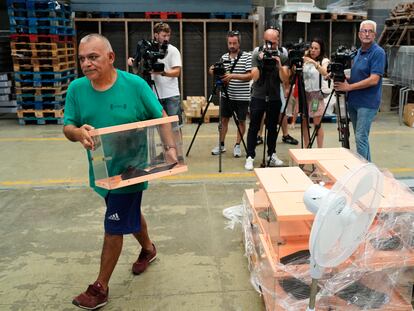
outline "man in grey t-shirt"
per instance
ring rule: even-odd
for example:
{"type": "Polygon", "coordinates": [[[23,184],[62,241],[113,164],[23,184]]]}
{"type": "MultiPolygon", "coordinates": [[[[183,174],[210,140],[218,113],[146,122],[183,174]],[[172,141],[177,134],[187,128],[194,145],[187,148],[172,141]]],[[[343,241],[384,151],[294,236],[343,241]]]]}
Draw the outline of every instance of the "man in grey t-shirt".
{"type": "MultiPolygon", "coordinates": [[[[266,126],[268,131],[267,144],[267,150],[269,166],[280,166],[284,164],[276,155],[276,142],[277,126],[282,103],[280,97],[285,95],[280,93],[280,85],[284,83],[287,84],[289,77],[288,59],[285,55],[272,56],[273,59],[264,61],[269,65],[265,65],[263,58],[264,54],[262,48],[256,48],[253,53],[252,58],[252,75],[254,82],[252,86],[252,95],[250,105],[250,121],[247,139],[247,152],[245,170],[253,170],[254,163],[257,133],[259,132],[262,117],[266,112],[266,126]]],[[[276,29],[269,29],[264,32],[264,41],[271,44],[271,50],[277,50],[279,43],[279,31],[276,29]]]]}

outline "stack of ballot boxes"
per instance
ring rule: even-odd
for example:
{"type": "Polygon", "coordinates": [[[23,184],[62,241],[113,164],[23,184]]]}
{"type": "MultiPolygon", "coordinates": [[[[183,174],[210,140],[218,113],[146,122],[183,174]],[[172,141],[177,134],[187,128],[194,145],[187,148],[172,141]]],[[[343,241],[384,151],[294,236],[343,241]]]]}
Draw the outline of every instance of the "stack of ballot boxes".
{"type": "MultiPolygon", "coordinates": [[[[311,278],[309,268],[309,237],[312,227],[314,216],[306,207],[303,200],[304,192],[315,182],[322,183],[329,189],[342,175],[367,162],[347,149],[341,148],[328,148],[324,149],[290,149],[290,156],[293,167],[254,169],[258,180],[258,189],[246,189],[243,197],[244,207],[243,227],[245,248],[252,284],[262,294],[267,310],[306,310],[309,302],[311,278]]],[[[384,189],[381,194],[381,202],[376,218],[366,238],[350,258],[337,267],[326,269],[318,283],[319,289],[316,306],[318,310],[412,310],[411,303],[413,279],[406,276],[413,272],[414,260],[414,193],[398,181],[389,173],[384,171],[384,189]]]]}

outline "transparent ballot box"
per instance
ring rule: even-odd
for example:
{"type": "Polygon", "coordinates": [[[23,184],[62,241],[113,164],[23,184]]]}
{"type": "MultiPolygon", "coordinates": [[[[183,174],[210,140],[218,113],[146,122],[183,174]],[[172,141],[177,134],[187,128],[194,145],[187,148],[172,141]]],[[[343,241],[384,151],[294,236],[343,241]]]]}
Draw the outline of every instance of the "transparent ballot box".
{"type": "Polygon", "coordinates": [[[163,118],[156,119],[97,129],[90,132],[95,144],[94,150],[91,151],[92,163],[95,179],[96,186],[107,189],[115,189],[187,171],[187,167],[184,162],[184,156],[182,150],[182,141],[177,116],[172,116],[163,118]]]}

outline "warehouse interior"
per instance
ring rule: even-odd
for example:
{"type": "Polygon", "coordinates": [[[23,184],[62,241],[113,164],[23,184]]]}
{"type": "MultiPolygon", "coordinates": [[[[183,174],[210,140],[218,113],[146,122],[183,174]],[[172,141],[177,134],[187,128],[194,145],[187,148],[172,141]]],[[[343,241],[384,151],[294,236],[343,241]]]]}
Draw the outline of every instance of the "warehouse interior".
{"type": "MultiPolygon", "coordinates": [[[[213,94],[214,82],[207,69],[227,51],[226,33],[233,29],[242,32],[241,50],[250,52],[262,43],[264,30],[269,27],[281,28],[281,45],[300,40],[308,41],[316,35],[322,37],[331,56],[341,45],[359,47],[358,32],[360,23],[368,18],[377,22],[376,42],[386,51],[387,67],[383,78],[381,104],[372,126],[370,138],[372,160],[391,187],[390,194],[380,194],[387,203],[380,206],[368,235],[350,259],[326,272],[319,283],[321,289],[316,297],[316,310],[413,310],[414,256],[414,138],[414,46],[411,34],[414,28],[414,3],[379,0],[339,1],[242,0],[197,2],[192,0],[175,3],[169,1],[57,0],[6,0],[0,4],[0,162],[0,234],[0,310],[77,310],[71,300],[94,281],[98,273],[104,233],[105,202],[89,187],[87,154],[81,144],[68,141],[62,131],[67,87],[72,81],[83,76],[76,53],[81,37],[91,33],[99,33],[109,38],[115,53],[115,67],[133,73],[127,61],[135,52],[138,40],[151,40],[154,25],[161,21],[168,23],[172,30],[170,42],[182,53],[182,68],[179,84],[183,111],[182,146],[187,172],[151,180],[143,196],[142,211],[147,220],[150,236],[157,248],[157,257],[143,274],[131,274],[131,266],[141,251],[133,237],[125,237],[122,252],[109,284],[109,300],[102,310],[193,310],[242,311],[305,310],[309,302],[311,282],[308,251],[307,263],[283,264],[281,259],[300,252],[289,251],[287,246],[301,244],[301,251],[311,249],[308,244],[314,216],[307,213],[304,221],[298,216],[284,220],[266,187],[280,186],[278,176],[299,174],[303,180],[292,205],[304,205],[303,195],[309,183],[334,185],[339,179],[323,169],[323,156],[314,145],[311,162],[301,162],[300,157],[310,151],[277,140],[277,155],[286,164],[281,168],[261,168],[258,160],[253,171],[245,171],[245,149],[240,158],[235,158],[229,149],[219,157],[210,153],[219,140],[218,96],[213,94]],[[370,247],[373,238],[385,239],[398,236],[398,245],[376,254],[370,247]],[[359,289],[345,295],[343,290],[356,283],[360,285],[359,289]],[[62,47],[64,54],[54,54],[62,47]],[[287,238],[282,233],[290,232],[287,238]]],[[[325,135],[324,150],[350,172],[350,165],[367,165],[356,154],[354,134],[351,130],[349,152],[339,140],[337,109],[332,108],[323,120],[325,135]]],[[[237,128],[231,120],[226,140],[227,147],[235,141],[237,128]]],[[[300,123],[289,127],[289,135],[301,139],[300,123]]],[[[264,145],[259,145],[257,151],[260,159],[264,145]]]]}

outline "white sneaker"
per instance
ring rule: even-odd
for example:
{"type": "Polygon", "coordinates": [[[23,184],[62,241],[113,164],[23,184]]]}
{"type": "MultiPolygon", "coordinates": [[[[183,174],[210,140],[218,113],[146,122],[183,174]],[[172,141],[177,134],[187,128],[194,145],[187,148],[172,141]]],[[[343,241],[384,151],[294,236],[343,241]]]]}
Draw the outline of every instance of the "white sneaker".
{"type": "MultiPolygon", "coordinates": [[[[216,146],[218,147],[214,147],[211,151],[211,154],[214,155],[219,155],[219,146],[216,146]]],[[[222,146],[221,151],[221,153],[224,153],[226,150],[224,146],[222,146]]]]}
{"type": "Polygon", "coordinates": [[[269,165],[270,167],[281,166],[285,163],[277,157],[276,153],[273,153],[272,156],[267,158],[267,160],[269,163],[269,165]]]}
{"type": "Polygon", "coordinates": [[[241,149],[240,144],[236,144],[234,147],[233,152],[234,157],[238,158],[241,157],[241,149]]]}
{"type": "Polygon", "coordinates": [[[254,158],[253,158],[249,156],[246,160],[245,167],[246,170],[250,171],[254,169],[254,158]]]}

